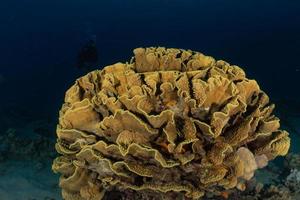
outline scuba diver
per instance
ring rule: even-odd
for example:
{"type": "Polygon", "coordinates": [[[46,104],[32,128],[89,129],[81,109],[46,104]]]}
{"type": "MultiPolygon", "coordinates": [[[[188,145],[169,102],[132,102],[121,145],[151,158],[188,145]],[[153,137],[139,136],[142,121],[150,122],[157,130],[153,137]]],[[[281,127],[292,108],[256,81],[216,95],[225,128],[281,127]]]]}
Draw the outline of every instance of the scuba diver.
{"type": "Polygon", "coordinates": [[[96,65],[98,61],[98,53],[96,45],[96,37],[94,34],[93,37],[89,38],[81,48],[78,53],[77,58],[77,67],[80,69],[84,69],[89,70],[94,66],[92,65],[96,65]]]}

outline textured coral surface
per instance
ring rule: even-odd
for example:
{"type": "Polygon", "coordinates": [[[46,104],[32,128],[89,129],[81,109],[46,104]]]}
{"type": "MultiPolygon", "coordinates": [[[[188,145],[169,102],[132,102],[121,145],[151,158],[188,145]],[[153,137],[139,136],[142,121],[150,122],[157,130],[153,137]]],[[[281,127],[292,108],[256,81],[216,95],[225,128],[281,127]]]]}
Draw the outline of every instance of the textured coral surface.
{"type": "Polygon", "coordinates": [[[262,158],[267,161],[286,154],[291,143],[287,132],[280,129],[279,119],[272,114],[275,105],[269,103],[269,98],[259,87],[256,81],[246,78],[244,71],[239,67],[190,50],[160,48],[138,48],[134,50],[134,56],[129,63],[117,63],[100,70],[93,71],[82,77],[66,92],[65,101],[60,111],[59,123],[57,127],[57,138],[56,149],[62,155],[54,160],[53,171],[61,173],[60,184],[65,200],[102,199],[105,193],[113,189],[121,191],[132,190],[148,193],[154,193],[166,199],[199,199],[207,192],[221,192],[239,186],[252,177],[254,172],[260,165],[262,158]]]}

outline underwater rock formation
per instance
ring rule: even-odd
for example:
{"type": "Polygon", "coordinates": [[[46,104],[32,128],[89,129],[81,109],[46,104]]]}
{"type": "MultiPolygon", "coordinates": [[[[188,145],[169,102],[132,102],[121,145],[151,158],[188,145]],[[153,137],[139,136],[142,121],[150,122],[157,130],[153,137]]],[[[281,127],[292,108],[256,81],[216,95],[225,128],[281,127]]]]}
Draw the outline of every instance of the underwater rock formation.
{"type": "Polygon", "coordinates": [[[56,148],[61,156],[55,159],[52,167],[54,171],[61,174],[60,182],[63,198],[67,200],[82,199],[102,199],[107,191],[137,191],[141,194],[151,193],[165,199],[199,199],[208,191],[217,194],[235,187],[241,187],[244,181],[250,179],[256,169],[265,166],[268,161],[287,154],[290,144],[290,139],[287,132],[280,129],[279,119],[272,114],[275,105],[269,103],[269,98],[260,88],[256,81],[246,78],[245,72],[239,67],[190,50],[155,48],[138,48],[134,50],[134,56],[129,63],[118,63],[106,67],[102,70],[95,70],[76,80],[75,84],[66,92],[65,102],[60,109],[56,148]],[[244,155],[253,160],[245,160],[244,155]]]}

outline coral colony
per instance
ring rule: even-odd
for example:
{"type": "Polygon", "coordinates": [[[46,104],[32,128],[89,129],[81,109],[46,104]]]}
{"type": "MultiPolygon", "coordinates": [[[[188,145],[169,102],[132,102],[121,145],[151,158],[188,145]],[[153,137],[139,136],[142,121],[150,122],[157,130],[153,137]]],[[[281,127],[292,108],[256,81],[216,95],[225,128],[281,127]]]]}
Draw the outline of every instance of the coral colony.
{"type": "MultiPolygon", "coordinates": [[[[61,156],[55,159],[52,167],[54,171],[61,174],[60,182],[63,198],[67,200],[100,200],[111,191],[137,191],[141,194],[155,194],[162,199],[200,199],[210,191],[220,195],[232,188],[245,189],[245,182],[253,177],[255,171],[266,166],[268,162],[278,156],[286,155],[290,146],[290,139],[288,133],[280,128],[279,119],[272,114],[275,105],[269,103],[269,98],[259,87],[256,81],[246,78],[245,72],[239,67],[190,50],[158,48],[150,48],[138,48],[134,50],[134,57],[127,63],[117,63],[92,72],[76,80],[75,84],[66,92],[65,101],[60,111],[59,123],[57,127],[57,138],[56,148],[61,156]]],[[[292,172],[298,177],[299,171],[292,172]]]]}

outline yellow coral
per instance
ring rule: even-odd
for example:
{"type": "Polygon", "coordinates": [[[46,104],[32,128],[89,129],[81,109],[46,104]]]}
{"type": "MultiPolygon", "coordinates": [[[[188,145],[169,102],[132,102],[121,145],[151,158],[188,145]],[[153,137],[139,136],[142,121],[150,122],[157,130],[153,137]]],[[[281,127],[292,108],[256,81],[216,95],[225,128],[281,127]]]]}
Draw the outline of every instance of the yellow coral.
{"type": "Polygon", "coordinates": [[[244,71],[238,67],[191,50],[157,48],[152,47],[134,49],[134,56],[128,64],[119,63],[91,72],[76,80],[75,84],[66,92],[65,101],[59,114],[59,124],[57,128],[57,139],[56,149],[62,155],[53,162],[53,171],[61,173],[60,185],[64,199],[101,199],[105,192],[113,188],[138,190],[139,192],[152,190],[166,196],[173,192],[194,199],[203,196],[207,190],[225,190],[235,187],[240,187],[244,182],[239,179],[250,179],[257,168],[265,166],[270,159],[287,154],[290,144],[290,140],[286,131],[279,130],[279,119],[272,115],[274,106],[268,104],[269,98],[259,87],[256,81],[247,79],[244,71]]]}

